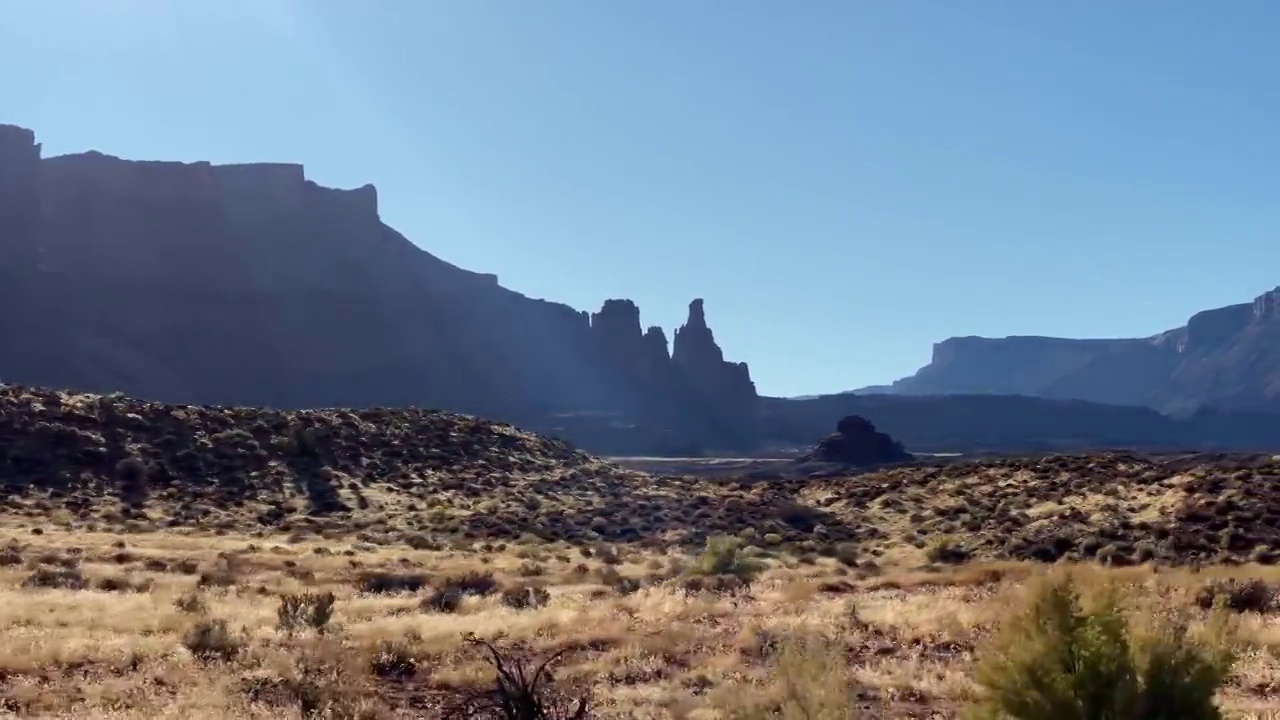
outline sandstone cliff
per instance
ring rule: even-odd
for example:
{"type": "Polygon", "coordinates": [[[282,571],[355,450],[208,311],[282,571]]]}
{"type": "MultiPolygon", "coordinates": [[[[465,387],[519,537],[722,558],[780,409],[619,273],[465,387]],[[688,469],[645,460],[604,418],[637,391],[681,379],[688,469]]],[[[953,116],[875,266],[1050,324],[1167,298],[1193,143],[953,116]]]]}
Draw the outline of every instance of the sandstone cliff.
{"type": "Polygon", "coordinates": [[[935,345],[931,363],[912,376],[895,382],[887,392],[914,395],[949,394],[1012,394],[1152,407],[1166,412],[1187,413],[1204,406],[1252,411],[1280,410],[1280,287],[1246,303],[1196,313],[1181,327],[1142,339],[1086,340],[1039,337],[980,338],[974,337],[952,338],[935,345]]]}
{"type": "Polygon", "coordinates": [[[282,408],[401,406],[439,407],[571,434],[578,430],[570,417],[605,414],[616,424],[658,435],[682,435],[713,446],[747,425],[756,397],[745,365],[725,362],[699,309],[688,336],[678,334],[673,359],[661,329],[641,330],[638,307],[628,301],[610,300],[594,315],[504,289],[495,277],[458,268],[418,248],[380,221],[375,187],[336,191],[308,181],[301,165],[136,162],[94,152],[45,159],[30,130],[0,125],[0,304],[0,382],[128,394],[162,402],[263,406],[282,408]]]}

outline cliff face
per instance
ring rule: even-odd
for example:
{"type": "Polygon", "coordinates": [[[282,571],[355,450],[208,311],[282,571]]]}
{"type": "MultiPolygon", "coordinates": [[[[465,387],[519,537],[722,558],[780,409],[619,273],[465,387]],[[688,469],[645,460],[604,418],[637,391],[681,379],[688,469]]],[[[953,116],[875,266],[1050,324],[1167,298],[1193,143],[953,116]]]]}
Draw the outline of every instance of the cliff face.
{"type": "Polygon", "coordinates": [[[1204,405],[1238,410],[1280,410],[1280,287],[1246,303],[1196,313],[1184,326],[1145,339],[1083,340],[1038,337],[982,338],[952,338],[935,345],[931,363],[912,376],[895,382],[888,391],[899,394],[1012,394],[1153,407],[1167,412],[1184,413],[1204,405]]]}
{"type": "Polygon", "coordinates": [[[133,395],[166,402],[269,406],[278,408],[400,406],[438,407],[537,426],[558,415],[606,412],[626,423],[712,438],[756,399],[745,366],[724,362],[709,332],[693,366],[671,359],[661,329],[641,330],[638,307],[628,301],[610,301],[594,316],[502,288],[494,276],[462,270],[419,249],[379,220],[377,193],[373,185],[345,191],[321,187],[308,180],[300,165],[134,162],[94,152],[44,159],[32,131],[0,125],[0,303],[0,381],[133,395]],[[727,388],[712,405],[694,388],[727,388]]]}

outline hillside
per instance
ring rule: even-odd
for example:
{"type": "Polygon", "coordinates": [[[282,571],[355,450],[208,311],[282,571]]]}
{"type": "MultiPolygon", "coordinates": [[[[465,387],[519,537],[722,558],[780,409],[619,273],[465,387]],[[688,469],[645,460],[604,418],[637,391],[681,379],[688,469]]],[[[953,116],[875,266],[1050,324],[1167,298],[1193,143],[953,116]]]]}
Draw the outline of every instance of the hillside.
{"type": "MultiPolygon", "coordinates": [[[[32,131],[0,125],[0,304],[23,310],[0,315],[0,381],[91,392],[119,392],[163,402],[292,408],[408,406],[442,408],[540,427],[553,417],[604,416],[651,446],[671,439],[729,446],[751,436],[756,394],[747,365],[725,361],[697,299],[670,346],[662,328],[642,328],[639,307],[627,300],[608,300],[593,314],[506,290],[495,276],[460,269],[420,249],[379,220],[377,191],[370,185],[347,191],[321,187],[307,179],[302,165],[264,163],[243,165],[130,161],[96,152],[45,158],[32,131]]],[[[553,422],[600,445],[596,428],[553,422]]]]}
{"type": "Polygon", "coordinates": [[[126,398],[0,385],[0,483],[6,508],[39,517],[57,509],[82,520],[135,521],[145,527],[249,525],[276,530],[357,522],[356,516],[396,516],[395,526],[409,528],[442,502],[460,507],[464,497],[501,499],[520,495],[526,483],[602,482],[623,472],[559,442],[470,416],[419,410],[349,410],[280,411],[159,404],[126,398]]]}
{"type": "Polygon", "coordinates": [[[1234,556],[1259,546],[1280,547],[1280,462],[1271,456],[1221,455],[1154,456],[1131,453],[922,462],[876,471],[746,478],[655,477],[613,466],[554,441],[476,418],[415,410],[279,411],[164,405],[129,398],[0,387],[0,482],[7,514],[81,525],[128,523],[140,532],[171,527],[276,532],[355,532],[378,544],[415,544],[467,539],[515,540],[527,536],[580,543],[600,540],[695,547],[716,532],[760,538],[768,535],[817,549],[852,541],[872,554],[924,544],[937,535],[964,532],[973,552],[989,558],[1037,558],[1046,542],[1064,554],[1094,535],[1112,542],[1153,541],[1156,554],[1167,561],[1234,556]],[[1249,542],[1239,542],[1216,532],[1219,514],[1249,542]]]}
{"type": "Polygon", "coordinates": [[[883,392],[917,395],[960,394],[1015,394],[1058,399],[1076,399],[1102,403],[1149,406],[1166,412],[1185,413],[1202,406],[1253,411],[1280,411],[1280,288],[1260,295],[1254,301],[1196,313],[1184,326],[1141,339],[1083,340],[1042,337],[1015,337],[1003,338],[957,337],[935,344],[930,364],[887,387],[865,388],[854,393],[883,392]]]}

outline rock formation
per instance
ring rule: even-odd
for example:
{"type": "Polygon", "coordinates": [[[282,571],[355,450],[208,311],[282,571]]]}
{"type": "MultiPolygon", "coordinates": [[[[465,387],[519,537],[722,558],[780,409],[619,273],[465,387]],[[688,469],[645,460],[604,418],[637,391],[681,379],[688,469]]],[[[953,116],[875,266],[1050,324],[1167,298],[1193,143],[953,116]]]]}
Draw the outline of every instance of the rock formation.
{"type": "Polygon", "coordinates": [[[690,304],[687,320],[675,333],[672,351],[672,361],[689,385],[689,394],[703,405],[726,409],[724,433],[753,432],[756,421],[758,396],[746,363],[725,362],[723,355],[705,318],[703,299],[695,299],[690,304]]]}
{"type": "Polygon", "coordinates": [[[457,268],[418,248],[379,220],[377,191],[371,184],[352,190],[325,189],[307,179],[302,165],[135,162],[95,152],[43,159],[33,132],[0,125],[0,304],[0,382],[104,392],[119,391],[154,401],[286,408],[400,406],[436,407],[509,421],[574,437],[574,416],[606,417],[635,436],[684,434],[693,443],[720,445],[726,427],[738,428],[755,395],[745,366],[725,362],[700,314],[695,334],[675,344],[682,361],[672,360],[661,329],[642,331],[638,308],[628,300],[610,300],[594,315],[503,289],[495,276],[457,268]]]}
{"type": "Polygon", "coordinates": [[[1039,337],[980,338],[974,337],[952,338],[935,345],[931,363],[912,376],[895,382],[887,391],[900,394],[1014,394],[1125,405],[1140,405],[1183,415],[1205,406],[1248,411],[1280,411],[1280,288],[1260,295],[1254,301],[1196,313],[1184,326],[1143,339],[1087,340],[1039,337]]]}
{"type": "Polygon", "coordinates": [[[912,456],[903,449],[902,445],[886,434],[878,431],[870,421],[860,416],[846,416],[839,421],[836,432],[820,441],[813,451],[803,457],[802,462],[822,462],[861,466],[874,465],[913,460],[912,456]]]}

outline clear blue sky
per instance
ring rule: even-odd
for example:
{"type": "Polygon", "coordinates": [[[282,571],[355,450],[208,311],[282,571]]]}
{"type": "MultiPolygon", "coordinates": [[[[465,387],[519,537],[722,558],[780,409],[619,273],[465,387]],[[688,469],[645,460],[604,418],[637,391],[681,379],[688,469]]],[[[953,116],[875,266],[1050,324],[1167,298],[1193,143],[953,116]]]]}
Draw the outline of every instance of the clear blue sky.
{"type": "Polygon", "coordinates": [[[1179,324],[1199,309],[1249,300],[1280,281],[1280,2],[1068,1],[568,0],[0,0],[0,120],[34,128],[50,154],[96,149],[138,159],[302,162],[316,181],[336,186],[378,185],[383,218],[422,247],[465,268],[496,273],[508,288],[592,310],[610,296],[636,299],[646,324],[679,325],[691,297],[706,297],[709,320],[729,358],[749,361],[760,390],[774,395],[833,391],[892,380],[926,363],[933,342],[958,334],[1147,335],[1179,324]]]}

